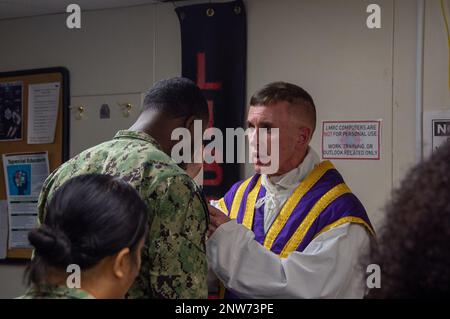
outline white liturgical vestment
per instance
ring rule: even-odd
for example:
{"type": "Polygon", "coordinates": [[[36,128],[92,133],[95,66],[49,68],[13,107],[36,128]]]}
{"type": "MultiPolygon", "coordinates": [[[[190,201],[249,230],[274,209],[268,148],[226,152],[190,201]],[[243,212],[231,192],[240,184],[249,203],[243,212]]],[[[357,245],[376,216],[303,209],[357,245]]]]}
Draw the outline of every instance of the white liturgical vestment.
{"type": "MultiPolygon", "coordinates": [[[[218,228],[206,242],[209,267],[222,282],[226,288],[241,298],[363,298],[366,289],[365,282],[365,268],[361,263],[363,256],[368,253],[370,237],[369,233],[362,225],[348,222],[326,231],[314,238],[302,252],[294,251],[284,259],[272,252],[256,241],[254,233],[235,220],[231,220],[218,228]]],[[[255,203],[255,209],[264,205],[264,232],[266,233],[287,200],[302,181],[320,162],[319,155],[310,147],[304,160],[298,167],[283,175],[274,177],[261,176],[261,184],[266,188],[266,195],[255,203]]],[[[213,206],[220,208],[216,201],[213,206]]]]}

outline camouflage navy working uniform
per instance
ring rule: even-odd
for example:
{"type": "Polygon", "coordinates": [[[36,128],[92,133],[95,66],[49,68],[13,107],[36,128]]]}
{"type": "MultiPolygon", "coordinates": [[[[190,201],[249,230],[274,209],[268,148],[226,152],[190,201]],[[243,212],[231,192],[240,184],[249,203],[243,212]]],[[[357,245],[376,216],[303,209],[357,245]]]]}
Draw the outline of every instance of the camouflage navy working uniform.
{"type": "Polygon", "coordinates": [[[90,173],[100,173],[120,177],[134,187],[154,214],[152,226],[146,239],[146,244],[142,253],[142,267],[139,275],[128,296],[132,298],[207,298],[207,265],[205,247],[208,214],[203,198],[194,182],[169,156],[162,151],[158,143],[150,136],[142,132],[124,130],[118,132],[113,139],[86,150],[62,165],[47,178],[39,198],[39,219],[42,223],[45,204],[50,200],[54,191],[66,181],[74,176],[90,173]]]}
{"type": "Polygon", "coordinates": [[[81,289],[69,288],[65,286],[46,285],[42,285],[38,287],[40,289],[34,288],[29,289],[23,296],[17,298],[20,299],[96,299],[87,292],[81,289]]]}

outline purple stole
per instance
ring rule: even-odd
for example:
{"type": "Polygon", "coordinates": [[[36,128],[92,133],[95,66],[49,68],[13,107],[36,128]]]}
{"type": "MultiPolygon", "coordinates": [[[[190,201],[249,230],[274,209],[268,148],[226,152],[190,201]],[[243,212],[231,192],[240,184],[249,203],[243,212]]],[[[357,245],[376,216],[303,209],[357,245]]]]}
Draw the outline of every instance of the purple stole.
{"type": "Polygon", "coordinates": [[[303,251],[314,238],[333,228],[348,222],[360,224],[365,227],[370,234],[375,235],[374,231],[363,205],[347,186],[342,177],[330,161],[323,161],[312,170],[309,174],[300,184],[286,202],[266,234],[264,232],[264,205],[255,209],[255,204],[257,200],[265,196],[266,190],[261,184],[261,176],[257,174],[246,180],[235,183],[219,202],[221,209],[228,214],[231,219],[235,219],[246,227],[254,232],[256,241],[281,257],[286,258],[294,251],[303,251]]]}

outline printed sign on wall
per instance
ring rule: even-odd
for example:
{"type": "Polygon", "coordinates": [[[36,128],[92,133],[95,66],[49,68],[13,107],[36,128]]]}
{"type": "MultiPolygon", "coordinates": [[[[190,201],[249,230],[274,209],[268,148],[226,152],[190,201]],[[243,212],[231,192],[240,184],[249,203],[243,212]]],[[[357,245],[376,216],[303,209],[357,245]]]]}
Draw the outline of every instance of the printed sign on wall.
{"type": "Polygon", "coordinates": [[[427,156],[429,155],[443,144],[448,140],[450,140],[450,111],[433,111],[429,112],[425,112],[424,115],[423,139],[424,147],[424,155],[427,156]]]}
{"type": "Polygon", "coordinates": [[[370,120],[366,121],[323,121],[322,126],[322,159],[340,159],[363,160],[380,160],[380,154],[381,126],[381,120],[370,120]]]}

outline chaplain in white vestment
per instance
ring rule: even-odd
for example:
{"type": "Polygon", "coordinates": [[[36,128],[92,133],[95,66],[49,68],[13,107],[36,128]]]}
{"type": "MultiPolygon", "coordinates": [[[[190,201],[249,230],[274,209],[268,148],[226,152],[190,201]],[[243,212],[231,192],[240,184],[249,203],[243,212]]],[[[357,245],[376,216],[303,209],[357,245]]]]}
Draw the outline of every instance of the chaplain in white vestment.
{"type": "Polygon", "coordinates": [[[267,85],[252,96],[247,120],[250,131],[249,137],[255,172],[251,178],[235,183],[221,199],[212,203],[214,207],[210,207],[209,237],[206,244],[209,267],[225,287],[225,298],[363,298],[365,291],[365,268],[361,266],[361,258],[368,253],[370,240],[374,238],[374,231],[363,205],[345,183],[342,177],[330,161],[321,161],[315,150],[309,146],[316,124],[316,109],[312,98],[305,90],[293,84],[282,82],[275,82],[267,85]],[[265,173],[264,169],[268,164],[261,153],[260,146],[264,141],[270,153],[273,128],[278,128],[279,150],[278,170],[274,173],[265,173]],[[259,129],[268,129],[267,141],[258,140],[259,129]]]}

